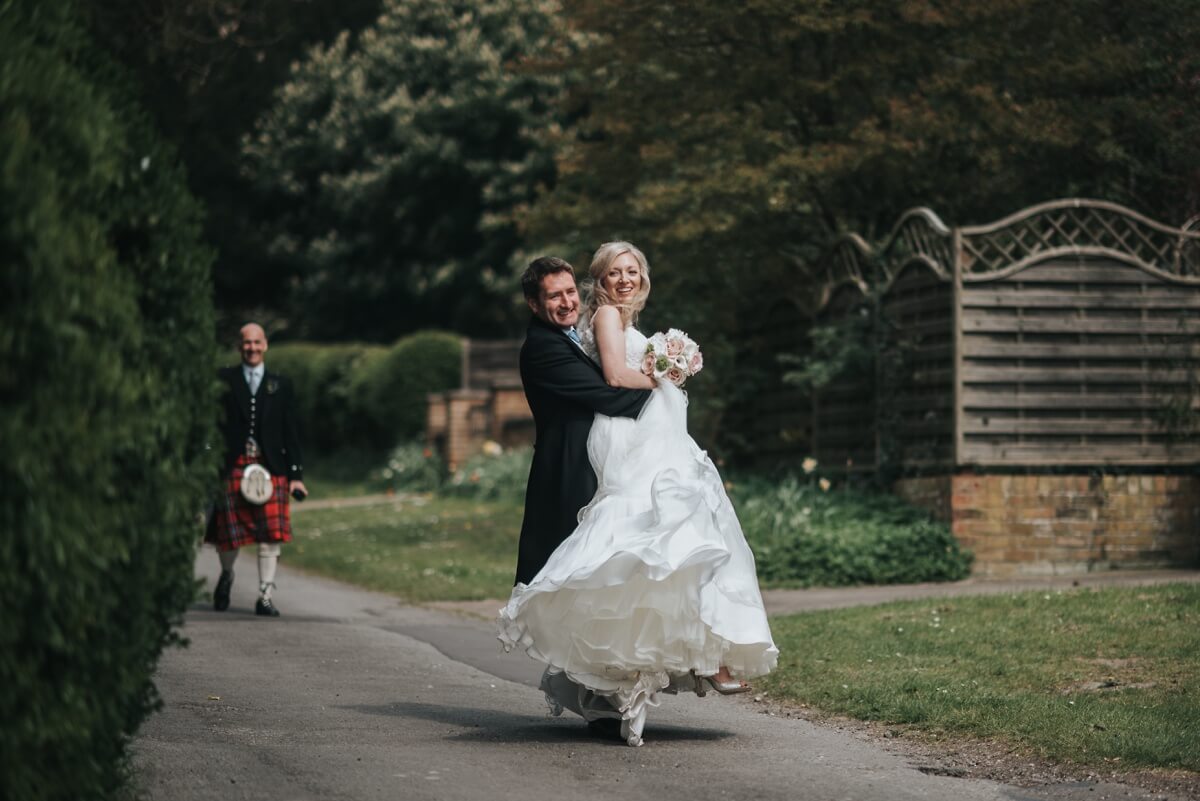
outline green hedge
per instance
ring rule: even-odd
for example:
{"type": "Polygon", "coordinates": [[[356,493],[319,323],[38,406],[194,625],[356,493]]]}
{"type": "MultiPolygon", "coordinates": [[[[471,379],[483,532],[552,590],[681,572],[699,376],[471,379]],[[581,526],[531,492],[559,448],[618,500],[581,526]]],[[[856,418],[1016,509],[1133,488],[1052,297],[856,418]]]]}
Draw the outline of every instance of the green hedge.
{"type": "Polygon", "coordinates": [[[972,557],[960,548],[948,525],[935,521],[925,512],[890,495],[851,488],[823,489],[816,477],[789,477],[776,481],[759,478],[736,482],[731,491],[747,540],[755,554],[759,576],[768,586],[791,586],[881,584],[958,580],[968,576],[972,557]]]}
{"type": "Polygon", "coordinates": [[[371,358],[385,348],[381,346],[356,343],[342,344],[289,343],[270,346],[265,359],[270,368],[291,378],[295,385],[298,416],[301,424],[302,444],[308,453],[332,453],[347,447],[361,446],[370,442],[372,434],[370,425],[362,419],[351,392],[351,381],[362,362],[371,358]]]}
{"type": "Polygon", "coordinates": [[[10,800],[108,798],[121,791],[127,743],[157,701],[151,678],[157,660],[194,593],[192,567],[199,528],[196,519],[215,482],[215,462],[203,443],[213,440],[214,400],[210,255],[200,244],[200,216],[175,159],[122,88],[127,79],[92,51],[70,4],[15,0],[0,6],[0,208],[0,257],[3,261],[0,333],[5,358],[0,376],[0,611],[0,797],[10,800]]]}
{"type": "Polygon", "coordinates": [[[383,454],[397,444],[419,436],[424,430],[427,394],[460,386],[462,340],[454,334],[427,331],[405,336],[392,345],[288,343],[270,346],[265,360],[270,367],[290,377],[295,384],[304,445],[315,454],[333,454],[343,450],[358,450],[383,454]]]}

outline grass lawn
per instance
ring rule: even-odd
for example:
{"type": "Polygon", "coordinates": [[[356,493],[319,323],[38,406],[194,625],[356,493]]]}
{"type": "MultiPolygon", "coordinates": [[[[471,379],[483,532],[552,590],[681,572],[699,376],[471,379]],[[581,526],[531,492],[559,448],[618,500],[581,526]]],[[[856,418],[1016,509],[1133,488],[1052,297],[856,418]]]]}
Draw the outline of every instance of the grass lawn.
{"type": "MultiPolygon", "coordinates": [[[[349,478],[305,477],[305,485],[312,498],[325,500],[330,498],[359,497],[367,495],[381,493],[381,489],[365,479],[349,478]]],[[[298,507],[293,506],[293,511],[298,507]]]]}
{"type": "Polygon", "coordinates": [[[502,599],[511,593],[523,507],[515,503],[486,503],[469,500],[432,498],[426,501],[412,501],[347,508],[306,509],[301,505],[292,506],[295,543],[285,551],[288,563],[310,571],[376,590],[392,593],[408,601],[502,599]]]}
{"type": "Polygon", "coordinates": [[[860,719],[911,725],[924,732],[964,734],[1006,742],[1051,759],[1114,767],[1166,767],[1200,771],[1200,585],[1180,584],[1149,588],[1085,590],[900,603],[774,618],[771,627],[781,651],[780,670],[758,683],[774,697],[860,719]]]}

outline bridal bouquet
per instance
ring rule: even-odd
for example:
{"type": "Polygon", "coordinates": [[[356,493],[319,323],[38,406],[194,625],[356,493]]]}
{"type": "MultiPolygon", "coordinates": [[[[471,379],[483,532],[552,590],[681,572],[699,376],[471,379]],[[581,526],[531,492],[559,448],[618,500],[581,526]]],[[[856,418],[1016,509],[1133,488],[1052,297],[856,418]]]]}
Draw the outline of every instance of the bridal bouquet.
{"type": "Polygon", "coordinates": [[[683,331],[676,329],[670,329],[666,332],[656,333],[648,339],[642,363],[642,372],[659,380],[666,380],[678,387],[682,387],[686,379],[700,372],[703,366],[703,357],[697,344],[683,331]]]}

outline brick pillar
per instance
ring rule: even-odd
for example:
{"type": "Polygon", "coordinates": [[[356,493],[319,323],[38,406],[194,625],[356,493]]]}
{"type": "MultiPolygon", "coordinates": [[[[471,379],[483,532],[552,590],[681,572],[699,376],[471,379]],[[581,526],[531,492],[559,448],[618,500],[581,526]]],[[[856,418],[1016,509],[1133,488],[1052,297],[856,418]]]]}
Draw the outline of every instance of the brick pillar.
{"type": "Polygon", "coordinates": [[[447,421],[446,460],[450,469],[454,470],[468,458],[478,452],[487,430],[486,426],[487,408],[490,392],[486,390],[473,390],[461,389],[446,393],[447,401],[447,421]]]}

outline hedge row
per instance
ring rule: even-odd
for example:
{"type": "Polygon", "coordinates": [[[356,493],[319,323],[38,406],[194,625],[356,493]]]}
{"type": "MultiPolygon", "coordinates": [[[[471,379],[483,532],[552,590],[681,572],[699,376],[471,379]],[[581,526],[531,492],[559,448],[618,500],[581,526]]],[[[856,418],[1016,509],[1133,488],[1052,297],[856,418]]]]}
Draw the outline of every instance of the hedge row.
{"type": "Polygon", "coordinates": [[[215,483],[216,465],[204,447],[215,419],[210,254],[200,243],[200,214],[172,152],[158,140],[147,118],[127,94],[128,79],[91,49],[71,4],[15,0],[0,4],[0,174],[1,346],[5,356],[0,378],[0,622],[0,797],[10,801],[109,798],[122,791],[127,743],[157,702],[151,674],[194,592],[192,576],[198,514],[215,483]]]}
{"type": "Polygon", "coordinates": [[[290,377],[295,385],[304,446],[316,454],[330,454],[347,449],[383,453],[397,443],[415,438],[424,431],[428,393],[459,387],[461,383],[461,338],[449,333],[425,331],[404,337],[392,345],[288,343],[270,346],[265,358],[269,368],[290,377]]]}
{"type": "Polygon", "coordinates": [[[815,476],[787,476],[777,479],[753,478],[736,482],[731,493],[747,539],[755,555],[760,579],[770,586],[832,586],[866,584],[891,584],[958,580],[968,577],[973,556],[960,547],[947,524],[933,520],[927,512],[888,494],[844,487],[832,488],[815,476]]]}
{"type": "MultiPolygon", "coordinates": [[[[958,580],[968,576],[972,557],[958,545],[947,524],[933,520],[927,512],[890,495],[851,487],[835,487],[815,475],[745,476],[728,485],[748,542],[755,554],[760,580],[772,587],[907,583],[958,580]]],[[[528,447],[477,454],[447,477],[442,460],[417,443],[397,447],[373,479],[379,488],[402,492],[436,492],[443,495],[520,503],[524,496],[533,452],[528,447]]]]}

